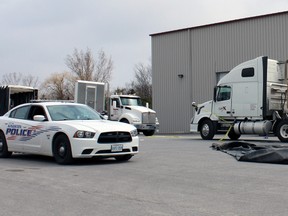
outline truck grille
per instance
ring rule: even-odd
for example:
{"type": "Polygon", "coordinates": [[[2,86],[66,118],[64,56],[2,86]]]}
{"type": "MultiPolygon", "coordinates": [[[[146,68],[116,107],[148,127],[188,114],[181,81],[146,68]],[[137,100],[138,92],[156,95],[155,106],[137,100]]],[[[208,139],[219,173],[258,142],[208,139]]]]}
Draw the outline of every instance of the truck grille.
{"type": "Polygon", "coordinates": [[[154,113],[146,112],[148,113],[143,113],[142,116],[142,120],[143,124],[155,124],[156,122],[156,114],[154,113]]]}
{"type": "Polygon", "coordinates": [[[98,139],[98,143],[116,143],[131,142],[132,140],[131,134],[128,132],[124,132],[118,131],[116,132],[109,132],[101,133],[98,139]]]}

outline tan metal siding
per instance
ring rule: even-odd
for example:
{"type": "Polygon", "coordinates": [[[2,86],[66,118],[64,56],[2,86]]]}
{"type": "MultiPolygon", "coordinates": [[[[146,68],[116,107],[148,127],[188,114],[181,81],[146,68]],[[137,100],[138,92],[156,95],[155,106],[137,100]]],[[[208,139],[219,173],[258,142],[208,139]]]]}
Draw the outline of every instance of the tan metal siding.
{"type": "Polygon", "coordinates": [[[152,59],[153,81],[153,105],[157,112],[159,117],[162,133],[181,132],[189,132],[189,122],[192,115],[191,101],[195,101],[199,103],[212,99],[213,89],[216,83],[216,72],[228,71],[241,62],[266,54],[270,58],[284,60],[288,59],[288,12],[272,16],[267,16],[251,19],[246,19],[234,22],[229,22],[217,25],[186,29],[152,36],[152,59]],[[182,80],[176,76],[180,73],[185,74],[182,80]]]}

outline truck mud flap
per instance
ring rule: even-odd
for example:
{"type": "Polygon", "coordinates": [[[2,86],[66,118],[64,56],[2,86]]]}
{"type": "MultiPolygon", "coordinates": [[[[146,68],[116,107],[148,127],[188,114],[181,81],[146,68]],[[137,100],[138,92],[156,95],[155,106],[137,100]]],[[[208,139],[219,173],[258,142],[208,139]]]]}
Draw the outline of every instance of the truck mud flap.
{"type": "Polygon", "coordinates": [[[223,143],[219,144],[215,143],[212,144],[212,149],[220,151],[228,154],[234,157],[239,161],[254,162],[265,163],[288,164],[288,146],[282,145],[264,145],[256,144],[245,142],[226,142],[228,143],[223,143]]]}

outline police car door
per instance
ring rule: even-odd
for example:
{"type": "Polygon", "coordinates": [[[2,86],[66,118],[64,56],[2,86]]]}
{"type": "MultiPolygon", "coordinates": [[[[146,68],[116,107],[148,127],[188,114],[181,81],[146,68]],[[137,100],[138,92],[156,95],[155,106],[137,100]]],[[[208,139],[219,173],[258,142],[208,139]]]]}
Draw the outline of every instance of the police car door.
{"type": "Polygon", "coordinates": [[[35,107],[30,105],[26,105],[28,106],[23,106],[16,109],[11,112],[8,124],[6,131],[6,138],[8,146],[9,151],[18,151],[22,152],[35,153],[39,152],[43,136],[43,133],[40,132],[44,130],[43,122],[33,121],[33,113],[35,107]]]}
{"type": "Polygon", "coordinates": [[[30,106],[22,106],[12,111],[7,119],[7,122],[5,122],[6,129],[5,134],[8,147],[8,150],[12,152],[14,151],[18,151],[22,152],[24,148],[23,146],[24,142],[22,140],[23,138],[31,136],[31,131],[29,131],[27,126],[24,123],[30,109],[30,106]]]}
{"type": "Polygon", "coordinates": [[[28,127],[27,130],[30,131],[29,135],[31,135],[32,136],[27,136],[26,140],[23,139],[23,141],[27,141],[26,142],[24,146],[24,151],[29,152],[35,153],[39,153],[43,151],[43,146],[46,139],[47,141],[46,135],[47,121],[39,121],[34,120],[34,116],[39,115],[43,116],[47,120],[47,116],[45,112],[43,107],[40,105],[32,105],[29,111],[27,118],[26,123],[28,127]]]}

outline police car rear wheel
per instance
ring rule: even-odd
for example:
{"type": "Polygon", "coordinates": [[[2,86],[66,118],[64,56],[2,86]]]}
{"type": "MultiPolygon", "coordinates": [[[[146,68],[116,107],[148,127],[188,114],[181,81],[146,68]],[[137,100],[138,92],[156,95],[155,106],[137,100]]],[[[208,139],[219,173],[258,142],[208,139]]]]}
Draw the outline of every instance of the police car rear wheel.
{"type": "Polygon", "coordinates": [[[62,134],[58,136],[57,136],[53,144],[53,155],[55,159],[55,161],[59,164],[71,164],[73,161],[70,142],[66,135],[62,134]]]}
{"type": "Polygon", "coordinates": [[[3,133],[3,132],[0,131],[0,158],[6,158],[11,156],[12,154],[12,152],[10,152],[9,153],[8,148],[5,136],[3,133]]]}

